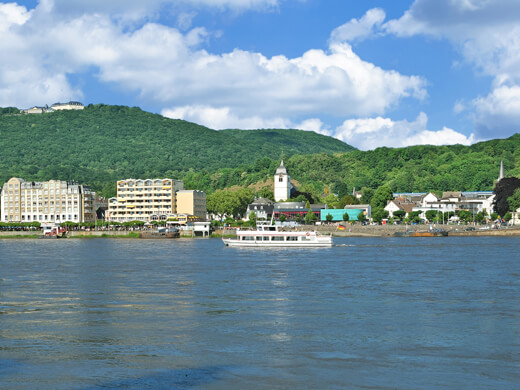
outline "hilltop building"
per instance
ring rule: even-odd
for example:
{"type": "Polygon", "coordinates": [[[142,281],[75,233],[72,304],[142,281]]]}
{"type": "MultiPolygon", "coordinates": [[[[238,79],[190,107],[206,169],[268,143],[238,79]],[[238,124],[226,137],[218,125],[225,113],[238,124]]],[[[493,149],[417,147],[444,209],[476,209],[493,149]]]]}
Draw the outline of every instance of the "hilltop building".
{"type": "Polygon", "coordinates": [[[50,106],[52,107],[46,106],[42,107],[38,106],[34,106],[27,109],[23,110],[24,113],[29,114],[36,114],[51,113],[56,111],[65,110],[83,110],[84,106],[81,102],[71,101],[67,103],[55,103],[50,106]]]}
{"type": "Polygon", "coordinates": [[[180,180],[164,179],[133,179],[121,180],[117,182],[117,196],[110,199],[107,214],[107,221],[124,222],[137,220],[146,222],[155,221],[165,221],[169,218],[177,219],[181,216],[194,216],[200,219],[206,219],[206,194],[202,191],[193,191],[184,190],[184,183],[180,180]]]}
{"type": "Polygon", "coordinates": [[[42,107],[38,106],[34,106],[27,109],[23,110],[24,113],[29,114],[38,114],[54,112],[54,110],[46,105],[47,106],[42,107]]]}
{"type": "Polygon", "coordinates": [[[84,106],[81,102],[71,101],[67,103],[55,103],[51,105],[51,109],[55,111],[66,110],[84,110],[84,106]]]}
{"type": "Polygon", "coordinates": [[[290,198],[291,188],[290,177],[282,159],[280,166],[278,167],[274,176],[274,197],[276,202],[284,201],[290,198]]]}
{"type": "Polygon", "coordinates": [[[106,201],[100,197],[87,186],[71,182],[56,180],[52,180],[44,182],[27,182],[19,178],[12,178],[4,184],[1,193],[2,203],[1,214],[1,220],[5,222],[27,222],[56,223],[68,221],[73,222],[95,222],[98,216],[106,206],[106,201]]]}

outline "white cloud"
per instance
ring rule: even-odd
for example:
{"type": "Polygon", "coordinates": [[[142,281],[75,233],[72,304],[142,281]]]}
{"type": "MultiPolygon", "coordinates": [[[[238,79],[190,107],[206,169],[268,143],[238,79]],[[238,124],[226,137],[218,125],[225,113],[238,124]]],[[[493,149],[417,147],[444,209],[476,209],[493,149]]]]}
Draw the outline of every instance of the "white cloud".
{"type": "Polygon", "coordinates": [[[43,41],[42,37],[34,36],[34,41],[27,41],[25,33],[25,28],[34,14],[23,7],[12,3],[6,4],[0,3],[0,32],[2,37],[0,41],[0,50],[2,57],[0,64],[0,106],[17,106],[23,108],[33,105],[43,105],[47,103],[51,104],[63,98],[68,99],[73,99],[81,97],[81,92],[71,88],[67,81],[65,72],[51,71],[45,63],[45,58],[34,56],[34,52],[43,41]]]}
{"type": "Polygon", "coordinates": [[[475,127],[479,135],[485,138],[508,134],[512,131],[518,131],[518,113],[505,107],[517,107],[518,102],[516,94],[511,92],[516,90],[520,84],[520,2],[516,0],[416,0],[400,19],[388,21],[382,27],[386,32],[400,36],[408,36],[423,34],[450,40],[460,51],[468,63],[473,64],[478,72],[495,78],[488,97],[475,99],[474,106],[475,127]],[[498,100],[502,104],[503,108],[497,107],[498,100]]]}
{"type": "Polygon", "coordinates": [[[520,86],[501,86],[494,89],[488,96],[476,98],[473,102],[476,109],[477,118],[476,122],[478,126],[477,129],[480,133],[488,135],[495,138],[500,138],[509,136],[513,132],[520,132],[520,86]]]}
{"type": "Polygon", "coordinates": [[[103,79],[139,89],[143,96],[165,103],[230,107],[242,116],[254,113],[264,116],[329,114],[338,116],[383,113],[404,97],[424,98],[424,79],[414,76],[405,76],[393,71],[386,71],[362,60],[354,53],[349,45],[332,45],[329,52],[318,50],[311,50],[297,58],[289,59],[283,56],[268,58],[259,53],[237,50],[219,55],[210,54],[202,50],[194,50],[174,31],[157,26],[146,26],[131,37],[125,37],[129,46],[134,47],[138,58],[120,49],[117,67],[101,67],[103,79]],[[158,56],[149,59],[144,63],[138,59],[154,48],[158,56]],[[162,40],[172,41],[174,36],[176,45],[167,50],[162,40]],[[156,41],[140,38],[143,34],[160,38],[156,41]],[[144,32],[149,29],[154,31],[149,34],[144,32]]]}
{"type": "Polygon", "coordinates": [[[418,34],[425,34],[449,39],[459,48],[467,60],[477,66],[480,71],[496,77],[503,77],[504,74],[516,80],[520,80],[520,3],[516,0],[416,0],[408,11],[400,19],[388,21],[383,27],[387,32],[402,36],[410,36],[418,34]]]}
{"type": "Polygon", "coordinates": [[[241,117],[233,113],[229,107],[222,107],[218,108],[206,106],[185,106],[168,109],[164,109],[161,113],[163,116],[174,119],[181,119],[203,125],[209,128],[217,130],[240,128],[244,130],[267,129],[273,128],[282,129],[295,129],[306,130],[329,135],[328,131],[324,129],[324,125],[321,120],[314,118],[307,119],[298,123],[293,122],[289,119],[280,117],[266,119],[258,116],[241,117]]]}
{"type": "Polygon", "coordinates": [[[18,5],[14,3],[0,3],[0,32],[4,32],[8,31],[11,26],[22,25],[30,18],[30,14],[25,7],[18,5]]]}
{"type": "Polygon", "coordinates": [[[353,19],[332,31],[330,40],[333,42],[351,42],[358,40],[366,39],[375,35],[376,35],[386,16],[385,11],[379,8],[375,8],[367,11],[361,19],[353,19]]]}
{"type": "MultiPolygon", "coordinates": [[[[59,18],[53,12],[60,1],[42,0],[39,6],[15,29],[8,27],[13,42],[22,42],[16,47],[7,47],[10,43],[0,43],[4,50],[3,70],[21,72],[30,80],[29,70],[43,80],[55,80],[61,84],[52,91],[62,91],[63,95],[49,94],[48,101],[76,98],[78,94],[67,82],[67,74],[82,73],[86,68],[97,69],[100,80],[140,94],[141,98],[156,102],[167,107],[202,106],[221,108],[229,107],[241,118],[277,118],[284,117],[329,115],[340,116],[383,114],[405,97],[421,99],[426,95],[424,80],[417,76],[408,76],[382,69],[359,58],[347,43],[331,43],[328,50],[310,50],[295,58],[276,56],[269,58],[261,54],[237,49],[229,53],[213,54],[200,48],[200,44],[206,40],[209,34],[204,28],[195,28],[185,33],[170,27],[154,23],[146,23],[138,28],[129,30],[108,15],[87,13],[76,17],[59,18]]],[[[27,90],[22,92],[14,81],[4,80],[0,86],[0,101],[10,100],[22,106],[34,104],[34,96],[27,90]]],[[[272,1],[227,2],[223,1],[218,4],[250,5],[259,4],[276,4],[272,1]]],[[[19,15],[29,15],[23,7],[19,11],[19,15]]]]}
{"type": "Polygon", "coordinates": [[[174,119],[181,119],[203,125],[212,129],[219,130],[234,128],[245,129],[280,128],[290,128],[290,120],[279,118],[264,119],[259,116],[240,117],[232,113],[230,107],[222,107],[218,108],[206,106],[184,106],[170,109],[166,109],[161,112],[163,116],[174,119]]]}
{"type": "Polygon", "coordinates": [[[163,110],[162,115],[175,119],[181,119],[200,124],[216,130],[235,128],[255,130],[270,128],[293,129],[307,130],[333,137],[362,150],[370,150],[379,147],[402,147],[421,144],[438,145],[460,144],[469,145],[477,141],[473,134],[468,137],[452,129],[444,127],[440,130],[434,131],[427,129],[428,118],[426,114],[422,113],[412,122],[404,120],[398,121],[381,117],[345,120],[343,124],[334,129],[328,128],[319,118],[310,118],[297,123],[282,117],[271,118],[267,120],[258,116],[248,117],[241,117],[233,113],[229,107],[217,108],[206,106],[186,106],[163,110]]]}
{"type": "Polygon", "coordinates": [[[432,131],[427,129],[427,123],[428,119],[425,113],[421,113],[412,123],[406,120],[396,121],[381,117],[361,119],[353,119],[347,120],[334,131],[330,134],[345,142],[362,150],[367,150],[374,149],[378,147],[403,147],[412,145],[427,144],[436,145],[459,144],[468,145],[476,141],[474,136],[466,137],[465,135],[445,127],[437,131],[432,131]]]}

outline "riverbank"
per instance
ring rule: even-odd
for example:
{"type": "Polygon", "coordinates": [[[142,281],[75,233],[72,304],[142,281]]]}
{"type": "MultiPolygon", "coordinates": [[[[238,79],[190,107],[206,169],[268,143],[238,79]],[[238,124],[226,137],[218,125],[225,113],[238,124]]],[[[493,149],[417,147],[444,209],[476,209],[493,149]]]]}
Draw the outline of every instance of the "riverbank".
{"type": "MultiPolygon", "coordinates": [[[[324,225],[317,228],[318,232],[325,234],[331,233],[337,237],[393,237],[394,233],[407,231],[418,232],[429,231],[430,225],[365,225],[349,225],[343,230],[338,230],[336,226],[324,225]]],[[[502,227],[499,229],[492,229],[488,227],[477,227],[462,225],[432,225],[432,230],[446,230],[449,236],[520,236],[520,226],[508,227],[502,227]]]]}
{"type": "MultiPolygon", "coordinates": [[[[335,237],[393,237],[396,232],[412,231],[416,232],[429,230],[429,225],[362,225],[354,225],[346,226],[344,230],[339,230],[336,225],[331,225],[313,226],[311,225],[299,227],[295,229],[300,231],[311,230],[316,230],[322,234],[331,234],[335,237]]],[[[463,225],[434,225],[431,227],[435,230],[439,229],[448,231],[448,236],[520,236],[520,226],[506,227],[502,227],[499,229],[492,229],[487,227],[474,227],[475,230],[466,230],[474,228],[463,225]]],[[[140,238],[140,233],[137,231],[69,231],[66,238],[140,238]]],[[[26,231],[5,231],[0,233],[0,238],[12,239],[37,238],[42,232],[26,231]]],[[[214,238],[235,237],[235,229],[227,229],[225,230],[216,230],[210,236],[214,238]]],[[[193,236],[190,232],[181,231],[181,238],[199,238],[193,236]]],[[[287,230],[293,230],[288,227],[287,230]]]]}

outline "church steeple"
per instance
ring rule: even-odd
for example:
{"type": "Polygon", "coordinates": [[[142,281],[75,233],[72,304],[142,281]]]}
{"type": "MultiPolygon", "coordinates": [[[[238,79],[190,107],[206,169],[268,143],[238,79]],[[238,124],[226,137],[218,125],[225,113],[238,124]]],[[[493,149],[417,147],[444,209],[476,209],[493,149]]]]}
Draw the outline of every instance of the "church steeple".
{"type": "Polygon", "coordinates": [[[284,165],[283,160],[281,160],[281,163],[279,167],[277,168],[276,173],[277,174],[287,174],[287,170],[284,165]]]}
{"type": "Polygon", "coordinates": [[[274,176],[274,197],[276,202],[280,201],[284,201],[290,198],[290,192],[291,186],[290,181],[290,177],[284,164],[282,159],[280,166],[278,167],[274,176]]]}
{"type": "Polygon", "coordinates": [[[504,178],[504,171],[503,160],[501,160],[499,175],[497,182],[504,178]]]}

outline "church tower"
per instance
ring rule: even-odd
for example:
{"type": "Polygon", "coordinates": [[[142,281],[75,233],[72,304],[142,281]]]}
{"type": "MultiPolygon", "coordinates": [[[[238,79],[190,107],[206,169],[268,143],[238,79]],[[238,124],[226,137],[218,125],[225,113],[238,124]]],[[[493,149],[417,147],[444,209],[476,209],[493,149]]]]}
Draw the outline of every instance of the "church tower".
{"type": "Polygon", "coordinates": [[[291,190],[290,178],[282,160],[280,165],[277,169],[274,178],[274,197],[276,202],[282,201],[286,200],[290,198],[290,188],[291,190]]]}

